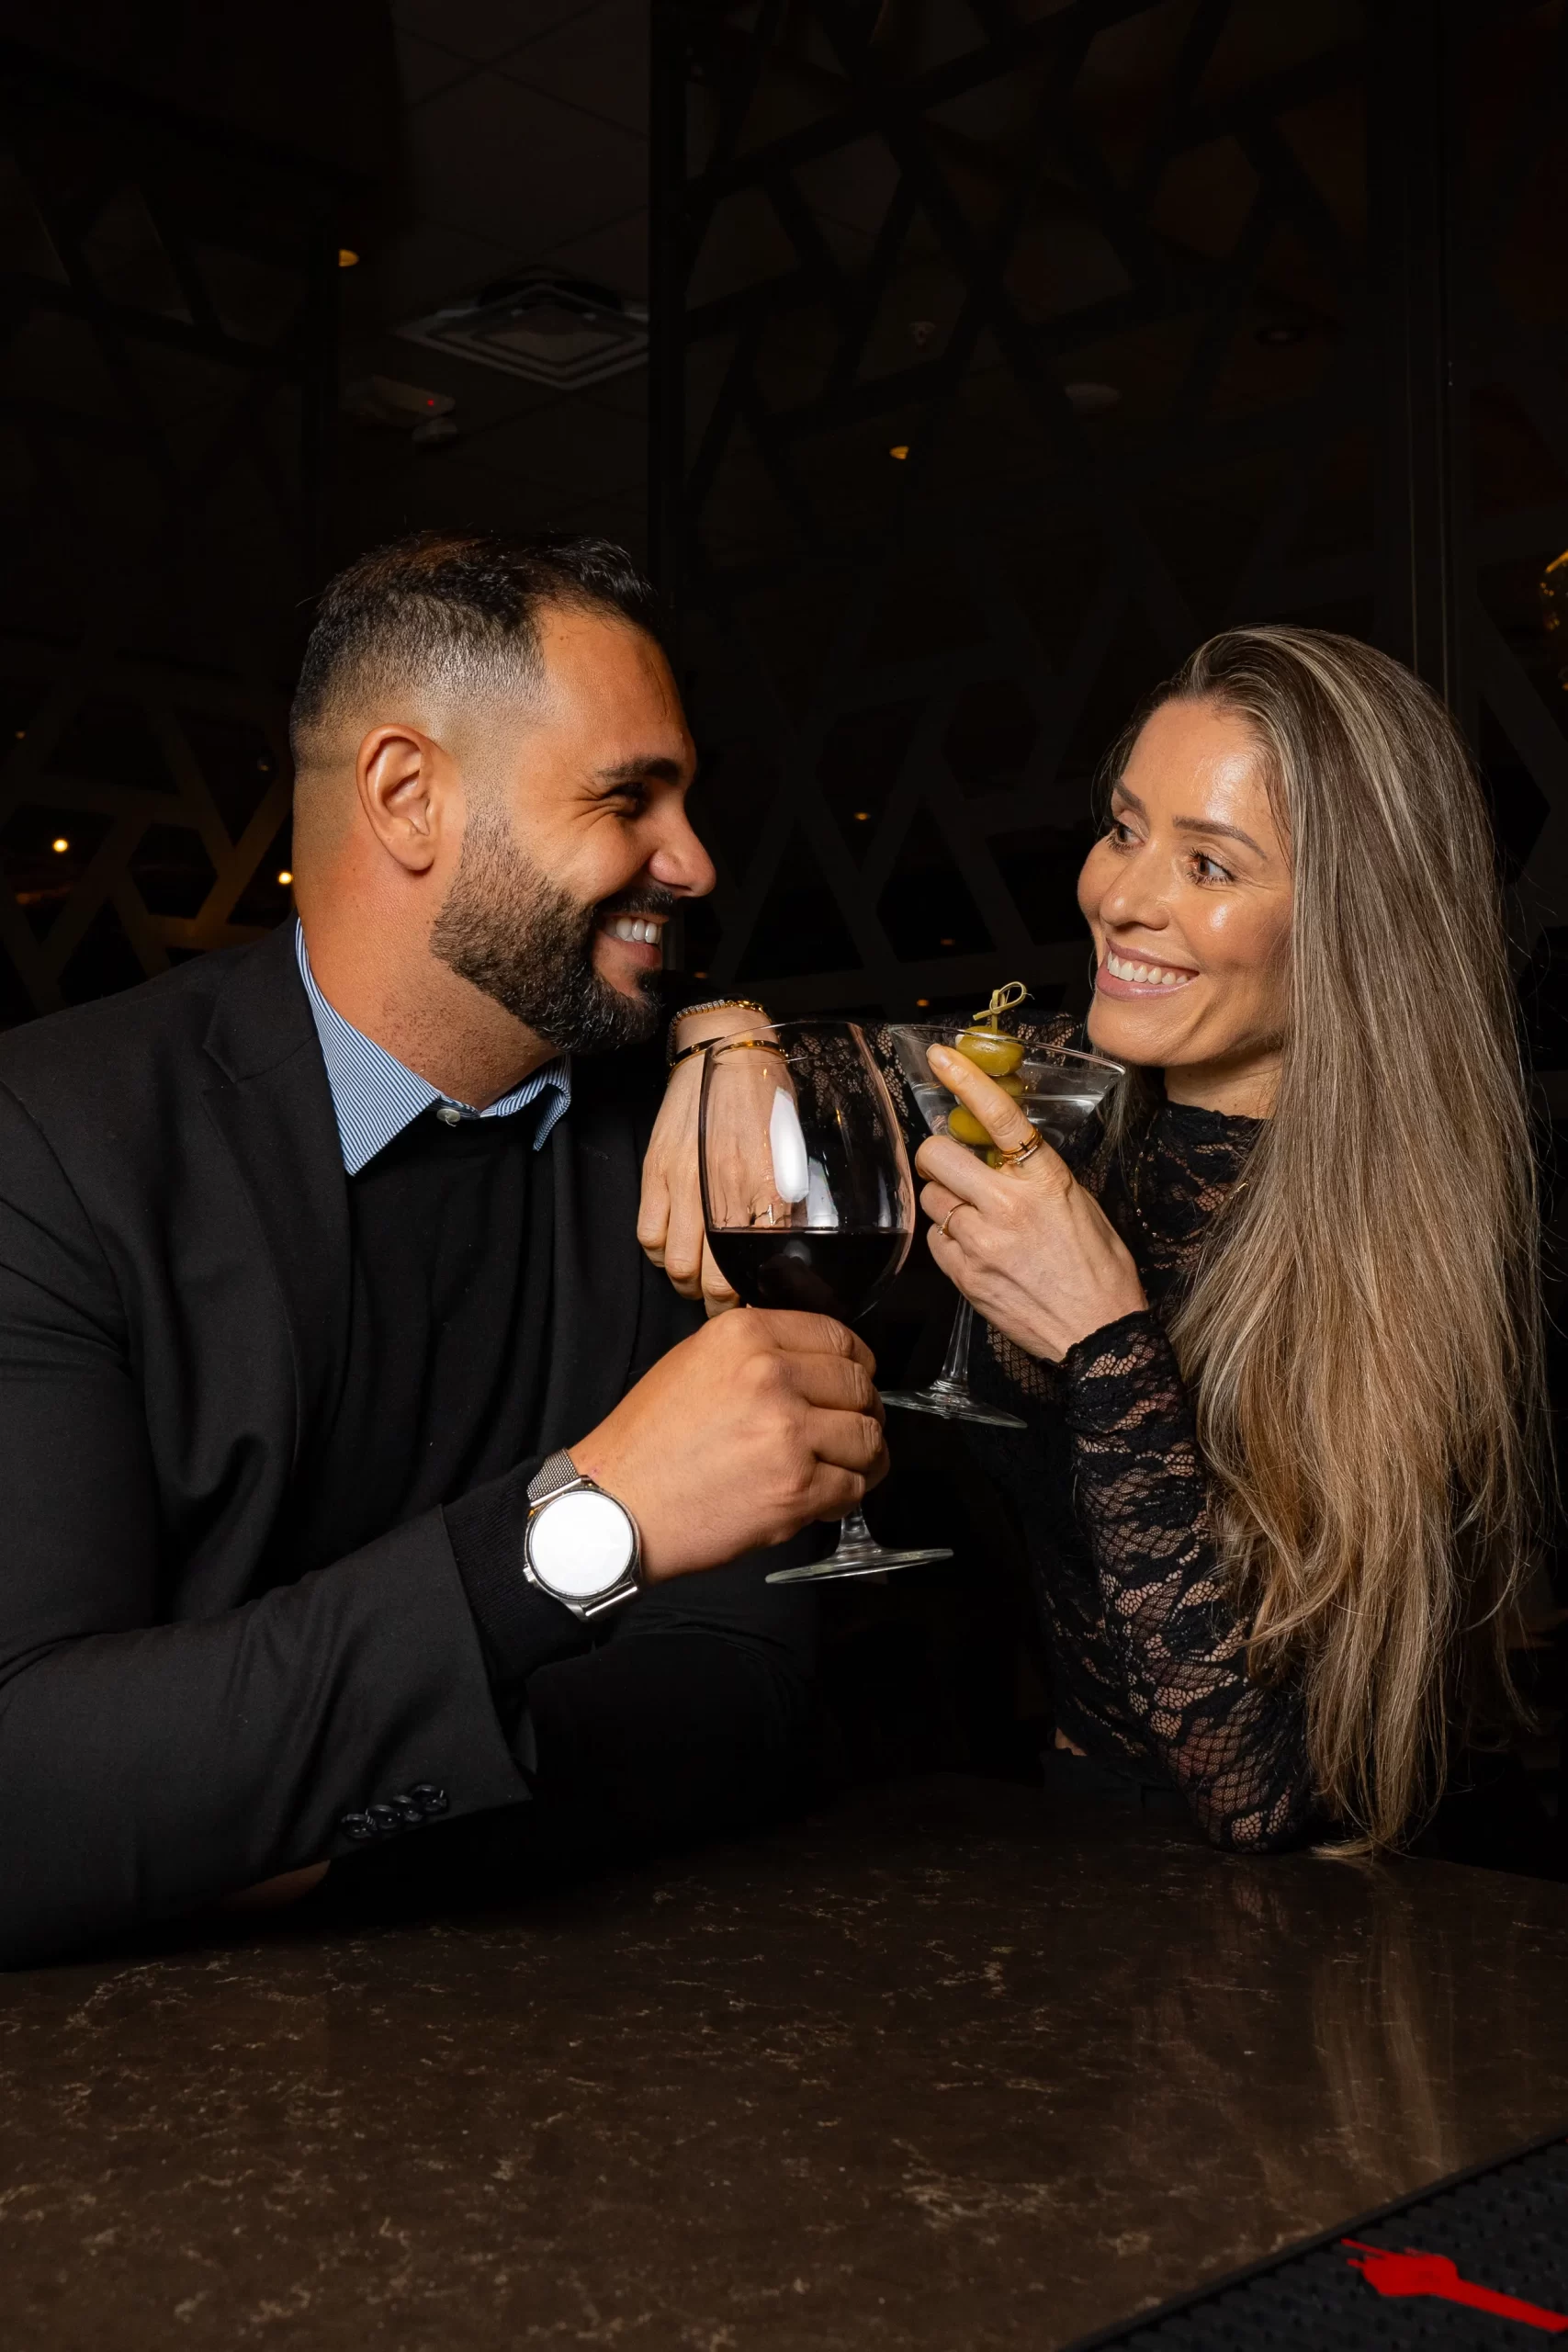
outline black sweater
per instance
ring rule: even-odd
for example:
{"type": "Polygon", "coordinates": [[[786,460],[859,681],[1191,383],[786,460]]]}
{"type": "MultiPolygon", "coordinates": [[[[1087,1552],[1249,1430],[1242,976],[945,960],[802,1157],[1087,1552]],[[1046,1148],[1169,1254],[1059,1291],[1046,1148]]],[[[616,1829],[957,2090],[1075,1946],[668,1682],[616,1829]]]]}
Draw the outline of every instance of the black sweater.
{"type": "Polygon", "coordinates": [[[663,1081],[657,1056],[580,1063],[570,1113],[526,1166],[503,1136],[457,1143],[476,1188],[461,1213],[495,1239],[508,1181],[549,1202],[548,1304],[540,1326],[525,1241],[510,1250],[492,1301],[440,1235],[412,1284],[421,1343],[400,1342],[399,1300],[366,1292],[370,1223],[350,1212],[400,1179],[396,1159],[352,1197],[290,926],[254,947],[198,959],[141,989],[16,1030],[0,1041],[0,1480],[7,1518],[0,1565],[0,1965],[23,1963],[315,1860],[439,1843],[499,1807],[541,1814],[513,1739],[523,1689],[538,1738],[539,1793],[556,1790],[658,1829],[744,1810],[796,1779],[810,1712],[810,1598],[764,1582],[764,1560],[671,1582],[612,1613],[603,1641],[517,1575],[526,1485],[545,1453],[582,1436],[698,1317],[642,1256],[634,1235],[640,1161],[663,1081]],[[434,1344],[439,1391],[413,1361],[434,1344]],[[541,1383],[510,1359],[532,1349],[541,1383]]]}

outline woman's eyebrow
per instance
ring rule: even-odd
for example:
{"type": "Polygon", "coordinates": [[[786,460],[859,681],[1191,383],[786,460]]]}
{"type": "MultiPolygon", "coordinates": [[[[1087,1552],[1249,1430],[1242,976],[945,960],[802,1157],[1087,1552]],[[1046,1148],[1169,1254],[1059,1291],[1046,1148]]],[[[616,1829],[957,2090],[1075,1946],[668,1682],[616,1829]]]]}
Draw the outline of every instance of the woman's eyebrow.
{"type": "MultiPolygon", "coordinates": [[[[1240,829],[1218,820],[1178,816],[1171,820],[1173,829],[1189,834],[1199,833],[1221,836],[1236,841],[1267,861],[1268,854],[1254,839],[1240,829]]],[[[1113,797],[1119,798],[1142,816],[1146,816],[1145,805],[1139,796],[1120,781],[1113,788],[1113,797]]]]}
{"type": "Polygon", "coordinates": [[[1236,842],[1251,850],[1261,858],[1267,858],[1268,853],[1250,836],[1239,828],[1214,820],[1178,817],[1171,820],[1173,829],[1186,833],[1221,836],[1236,842]]]}

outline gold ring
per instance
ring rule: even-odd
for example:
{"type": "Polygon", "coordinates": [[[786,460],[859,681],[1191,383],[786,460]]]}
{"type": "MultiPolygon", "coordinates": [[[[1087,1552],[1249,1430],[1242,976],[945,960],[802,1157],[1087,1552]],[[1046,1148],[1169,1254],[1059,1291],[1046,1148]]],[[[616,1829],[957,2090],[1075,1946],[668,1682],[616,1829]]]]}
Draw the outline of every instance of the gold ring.
{"type": "Polygon", "coordinates": [[[940,1228],[942,1238],[948,1238],[948,1227],[952,1218],[956,1214],[957,1206],[968,1204],[962,1201],[955,1203],[942,1222],[940,1228]]]}
{"type": "Polygon", "coordinates": [[[998,1165],[1003,1167],[1019,1167],[1040,1148],[1045,1139],[1032,1124],[1028,1139],[1020,1147],[1012,1150],[998,1150],[998,1165]]]}

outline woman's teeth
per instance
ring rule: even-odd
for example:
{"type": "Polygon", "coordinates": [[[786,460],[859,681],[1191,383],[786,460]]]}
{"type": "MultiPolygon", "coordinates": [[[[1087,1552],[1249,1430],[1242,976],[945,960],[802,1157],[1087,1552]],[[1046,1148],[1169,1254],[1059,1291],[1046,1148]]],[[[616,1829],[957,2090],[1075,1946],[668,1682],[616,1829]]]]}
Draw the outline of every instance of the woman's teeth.
{"type": "Polygon", "coordinates": [[[633,917],[622,916],[615,918],[605,926],[614,937],[630,944],[657,944],[660,938],[660,925],[656,922],[633,917]]]}
{"type": "Polygon", "coordinates": [[[1189,970],[1179,970],[1154,964],[1134,961],[1107,949],[1106,965],[1111,976],[1128,981],[1163,986],[1179,985],[1196,976],[1189,970]]]}

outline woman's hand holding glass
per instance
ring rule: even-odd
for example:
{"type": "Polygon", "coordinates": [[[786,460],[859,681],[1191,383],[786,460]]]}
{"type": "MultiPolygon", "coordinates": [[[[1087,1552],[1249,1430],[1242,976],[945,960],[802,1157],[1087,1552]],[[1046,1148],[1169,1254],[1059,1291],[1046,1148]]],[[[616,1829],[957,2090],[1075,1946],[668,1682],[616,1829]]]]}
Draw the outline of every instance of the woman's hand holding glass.
{"type": "MultiPolygon", "coordinates": [[[[1020,1165],[996,1169],[948,1136],[934,1136],[921,1144],[914,1165],[925,1182],[920,1204],[932,1223],[928,1240],[937,1265],[986,1319],[1032,1356],[1059,1363],[1082,1338],[1147,1306],[1134,1258],[1090,1193],[1077,1183],[1062,1159],[1043,1141],[1020,1165]]],[[[956,1051],[933,1046],[930,1057],[932,1072],[983,1124],[999,1150],[1020,1150],[1034,1133],[1023,1109],[998,1085],[956,1051]]]]}
{"type": "MultiPolygon", "coordinates": [[[[704,1056],[693,1053],[672,1070],[644,1160],[637,1231],[638,1242],[653,1263],[663,1268],[679,1295],[691,1300],[701,1299],[710,1317],[739,1305],[738,1295],[718,1268],[706,1243],[698,1171],[698,1122],[704,1056]]],[[[747,1010],[726,1005],[679,1023],[675,1040],[680,1048],[746,1034],[758,1025],[758,1016],[747,1010]]],[[[771,1102],[773,1081],[765,1069],[758,1068],[751,1081],[760,1099],[771,1102]]],[[[750,1132],[744,1119],[737,1118],[737,1135],[743,1139],[750,1132]]]]}

